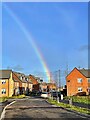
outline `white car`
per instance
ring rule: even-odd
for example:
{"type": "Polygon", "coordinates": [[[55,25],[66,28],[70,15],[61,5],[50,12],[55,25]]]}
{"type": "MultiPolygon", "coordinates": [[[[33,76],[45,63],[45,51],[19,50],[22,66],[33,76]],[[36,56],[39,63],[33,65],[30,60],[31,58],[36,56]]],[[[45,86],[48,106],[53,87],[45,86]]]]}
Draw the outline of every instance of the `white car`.
{"type": "Polygon", "coordinates": [[[47,92],[43,92],[41,95],[41,97],[46,98],[50,97],[49,96],[49,93],[47,92]]]}

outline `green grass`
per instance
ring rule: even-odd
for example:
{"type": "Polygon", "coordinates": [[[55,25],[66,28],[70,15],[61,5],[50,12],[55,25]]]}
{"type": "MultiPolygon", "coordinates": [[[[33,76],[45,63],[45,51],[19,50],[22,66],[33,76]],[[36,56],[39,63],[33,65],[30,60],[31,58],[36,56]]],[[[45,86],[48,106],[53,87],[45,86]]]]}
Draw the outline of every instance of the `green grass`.
{"type": "Polygon", "coordinates": [[[90,96],[73,96],[71,97],[65,97],[64,99],[68,100],[68,99],[72,98],[73,102],[83,103],[86,104],[90,104],[90,96]]]}
{"type": "Polygon", "coordinates": [[[18,99],[21,99],[27,97],[24,95],[17,95],[19,96],[14,96],[8,98],[18,99]]]}
{"type": "Polygon", "coordinates": [[[6,97],[0,97],[0,102],[4,102],[8,99],[6,97]]]}
{"type": "Polygon", "coordinates": [[[69,104],[61,103],[62,102],[59,103],[55,100],[48,99],[48,102],[57,106],[58,106],[69,109],[69,110],[73,110],[78,112],[83,113],[90,115],[90,110],[86,108],[82,108],[74,106],[69,104]]]}
{"type": "Polygon", "coordinates": [[[6,97],[2,97],[0,98],[0,102],[4,102],[9,99],[21,99],[27,97],[24,95],[18,95],[18,96],[6,97]]]}

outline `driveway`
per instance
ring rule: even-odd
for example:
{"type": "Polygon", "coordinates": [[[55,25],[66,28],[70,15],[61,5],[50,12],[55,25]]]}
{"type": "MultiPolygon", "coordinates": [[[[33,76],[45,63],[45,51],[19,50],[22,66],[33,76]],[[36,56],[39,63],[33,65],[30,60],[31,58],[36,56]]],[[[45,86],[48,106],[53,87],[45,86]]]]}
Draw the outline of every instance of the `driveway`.
{"type": "Polygon", "coordinates": [[[28,119],[31,120],[35,119],[33,120],[37,119],[35,120],[42,118],[42,120],[44,119],[49,120],[47,119],[52,120],[52,119],[54,120],[56,118],[60,119],[64,119],[67,120],[69,118],[70,120],[70,118],[74,119],[74,118],[76,119],[87,118],[76,113],[65,110],[59,107],[57,107],[46,102],[47,101],[41,98],[28,98],[26,99],[18,100],[13,104],[7,107],[6,111],[5,112],[5,116],[6,120],[8,119],[10,120],[14,120],[12,119],[16,120],[19,119],[19,120],[23,119],[21,120],[25,119],[26,120],[28,119]]]}

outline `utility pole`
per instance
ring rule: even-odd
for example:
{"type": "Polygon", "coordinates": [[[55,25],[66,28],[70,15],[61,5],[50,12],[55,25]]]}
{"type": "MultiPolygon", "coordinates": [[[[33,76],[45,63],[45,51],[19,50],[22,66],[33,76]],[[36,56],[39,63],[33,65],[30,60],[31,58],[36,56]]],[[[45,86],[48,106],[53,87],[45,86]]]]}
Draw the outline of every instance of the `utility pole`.
{"type": "Polygon", "coordinates": [[[60,90],[61,82],[60,81],[60,68],[58,72],[59,72],[59,92],[60,90]]]}

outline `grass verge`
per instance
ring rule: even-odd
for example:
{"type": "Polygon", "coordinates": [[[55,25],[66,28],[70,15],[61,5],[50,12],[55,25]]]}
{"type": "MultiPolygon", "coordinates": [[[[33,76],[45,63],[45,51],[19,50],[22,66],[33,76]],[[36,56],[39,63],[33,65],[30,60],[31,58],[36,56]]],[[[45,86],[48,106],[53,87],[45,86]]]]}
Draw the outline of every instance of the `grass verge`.
{"type": "Polygon", "coordinates": [[[18,95],[18,96],[6,97],[0,97],[0,102],[4,102],[9,99],[19,99],[26,98],[26,96],[24,95],[18,95]]]}
{"type": "Polygon", "coordinates": [[[64,107],[62,108],[67,108],[68,110],[72,110],[78,112],[90,115],[90,110],[86,108],[83,108],[75,106],[68,104],[62,103],[60,102],[59,104],[56,100],[48,99],[48,102],[57,106],[64,107]]]}
{"type": "Polygon", "coordinates": [[[71,96],[69,97],[64,97],[65,100],[67,100],[71,98],[72,98],[73,102],[83,103],[86,104],[90,105],[90,96],[71,96]]]}
{"type": "Polygon", "coordinates": [[[6,97],[0,97],[0,102],[4,102],[8,99],[6,97]]]}
{"type": "Polygon", "coordinates": [[[17,99],[21,99],[27,97],[24,95],[17,95],[19,96],[14,96],[8,98],[17,99]]]}

